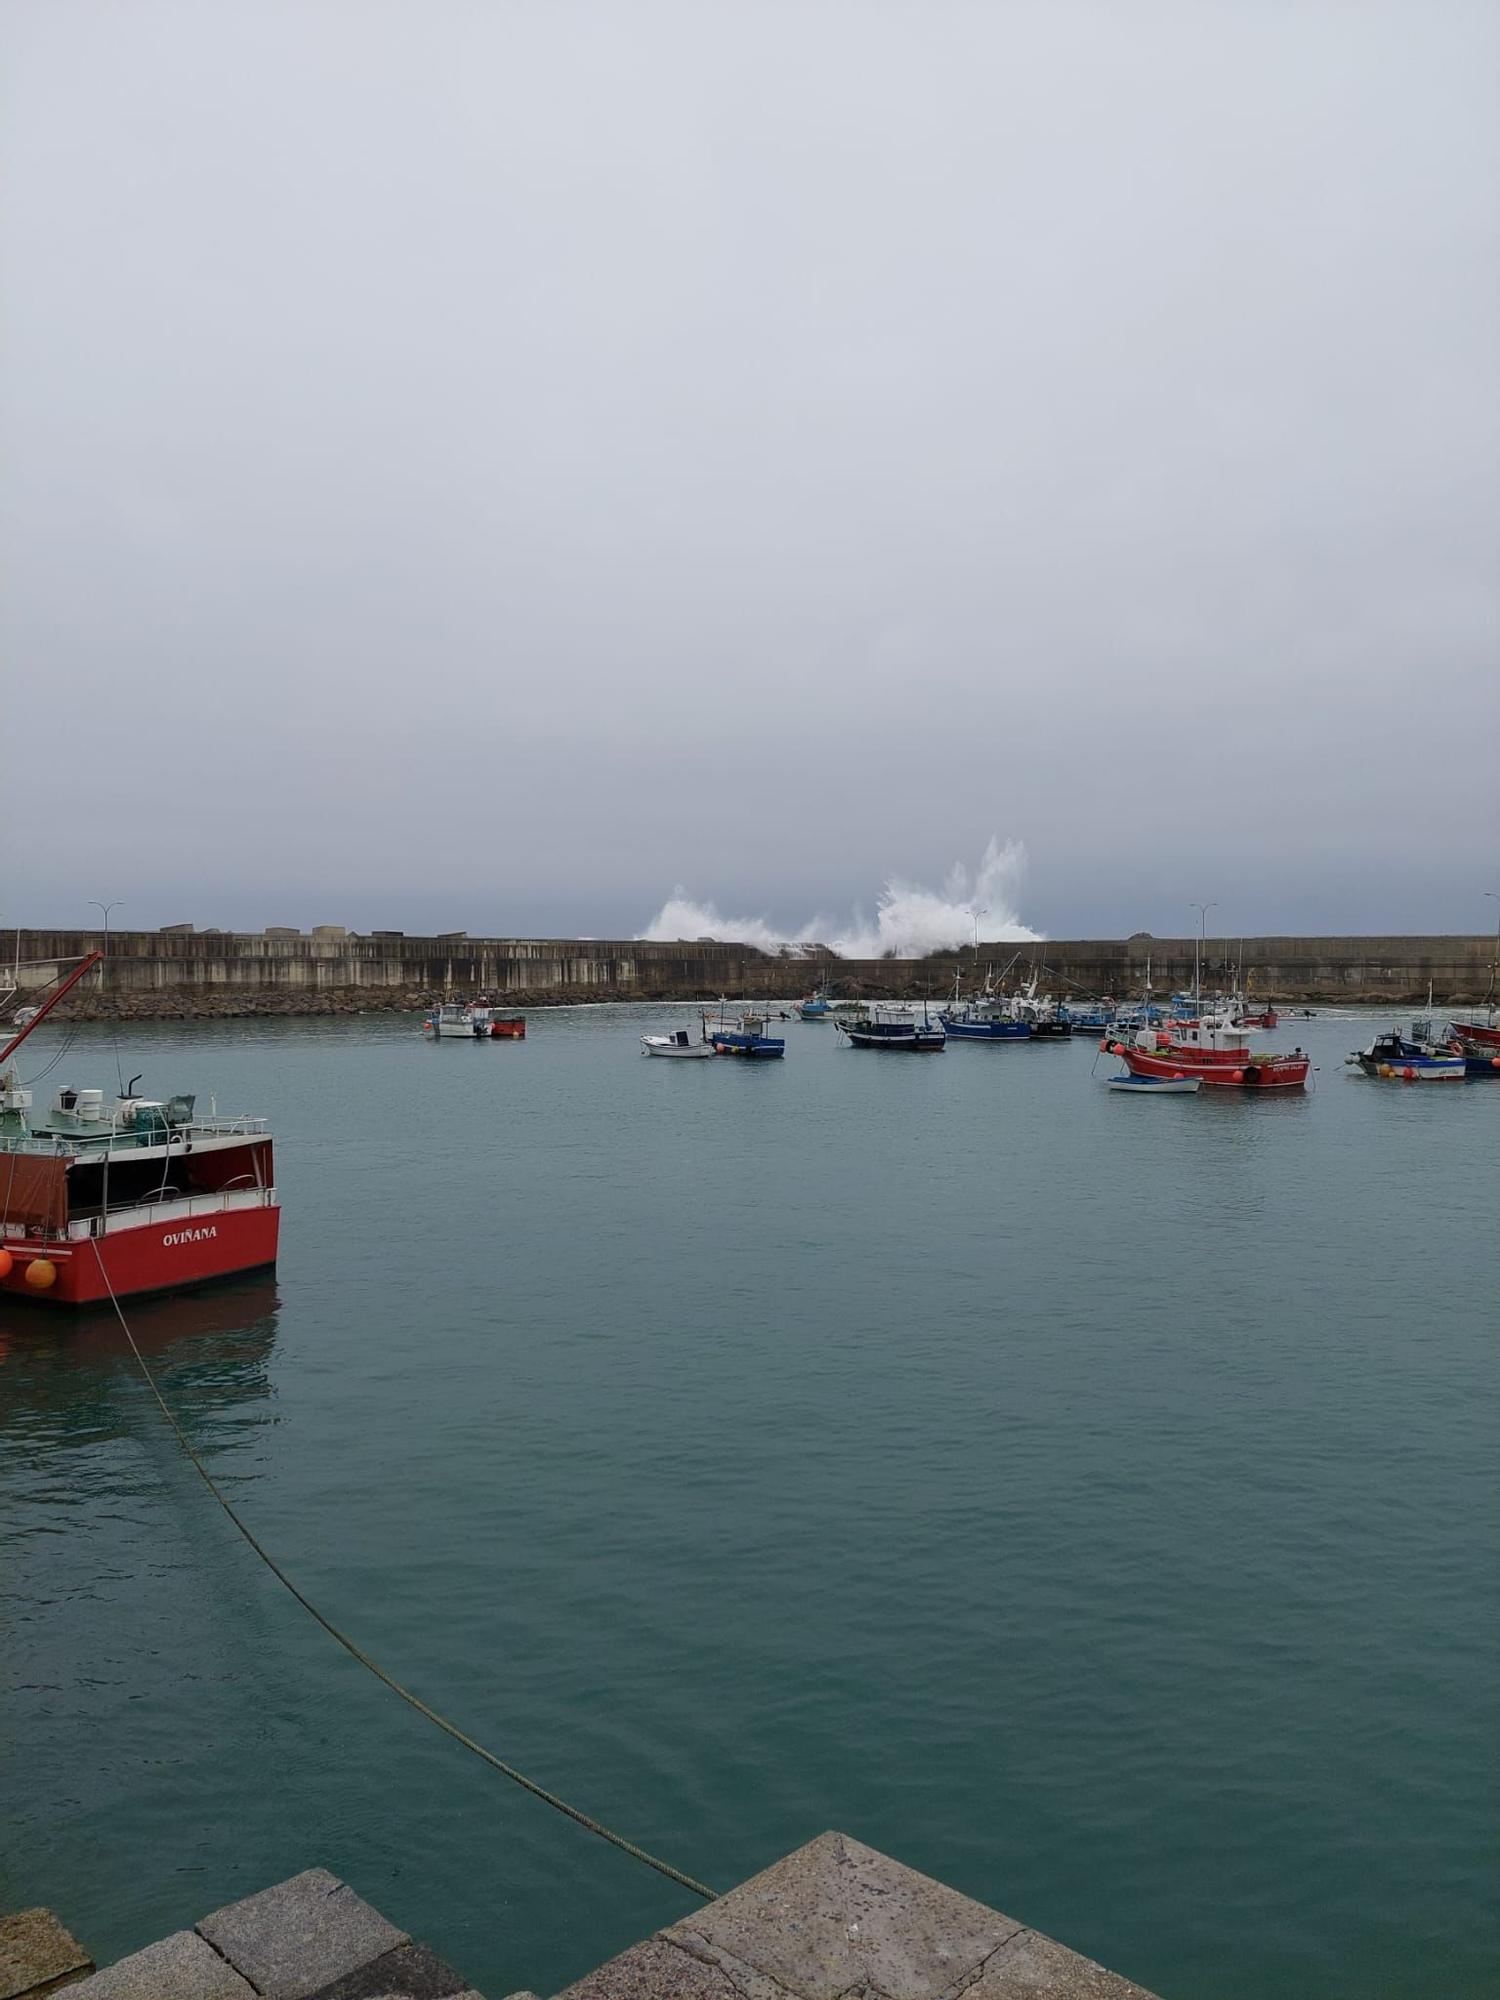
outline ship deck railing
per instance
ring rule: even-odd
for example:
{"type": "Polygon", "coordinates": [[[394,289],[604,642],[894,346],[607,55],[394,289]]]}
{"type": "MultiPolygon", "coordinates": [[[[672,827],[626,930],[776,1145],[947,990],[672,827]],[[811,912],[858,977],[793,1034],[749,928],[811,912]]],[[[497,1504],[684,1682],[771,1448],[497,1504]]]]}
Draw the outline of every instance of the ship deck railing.
{"type": "Polygon", "coordinates": [[[107,1211],[96,1209],[71,1215],[65,1230],[37,1232],[22,1224],[7,1222],[0,1229],[0,1240],[32,1241],[85,1241],[108,1233],[111,1224],[133,1227],[190,1220],[276,1205],[277,1195],[274,1187],[250,1186],[184,1195],[170,1194],[162,1198],[148,1198],[135,1202],[111,1203],[107,1211]]]}
{"type": "Polygon", "coordinates": [[[0,1143],[0,1156],[9,1153],[50,1157],[88,1153],[95,1158],[116,1152],[132,1154],[153,1146],[165,1147],[199,1138],[269,1137],[269,1120],[263,1117],[195,1117],[188,1123],[156,1127],[113,1126],[94,1130],[38,1130],[0,1143]]]}

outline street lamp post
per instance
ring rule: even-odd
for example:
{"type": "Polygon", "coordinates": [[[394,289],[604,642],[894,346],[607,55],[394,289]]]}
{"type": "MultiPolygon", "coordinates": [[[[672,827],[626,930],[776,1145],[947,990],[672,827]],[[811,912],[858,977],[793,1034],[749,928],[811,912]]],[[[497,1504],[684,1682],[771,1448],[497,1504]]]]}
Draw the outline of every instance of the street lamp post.
{"type": "Polygon", "coordinates": [[[1500,892],[1488,891],[1484,893],[1487,899],[1496,901],[1497,905],[1496,938],[1495,951],[1492,957],[1492,975],[1490,985],[1490,1003],[1493,1008],[1495,997],[1496,975],[1500,972],[1500,892]]]}
{"type": "Polygon", "coordinates": [[[115,899],[107,903],[90,898],[90,906],[100,908],[103,918],[103,960],[101,966],[101,992],[107,981],[109,930],[109,913],[116,907],[123,907],[122,899],[115,899]]]}
{"type": "Polygon", "coordinates": [[[1204,903],[1194,902],[1188,906],[1200,912],[1200,931],[1195,944],[1194,998],[1196,1004],[1200,997],[1201,965],[1201,955],[1206,945],[1206,919],[1208,911],[1217,906],[1216,900],[1204,903]]]}
{"type": "Polygon", "coordinates": [[[980,917],[989,913],[988,906],[970,906],[970,911],[973,927],[973,945],[975,956],[976,973],[977,975],[978,935],[978,925],[980,917]]]}

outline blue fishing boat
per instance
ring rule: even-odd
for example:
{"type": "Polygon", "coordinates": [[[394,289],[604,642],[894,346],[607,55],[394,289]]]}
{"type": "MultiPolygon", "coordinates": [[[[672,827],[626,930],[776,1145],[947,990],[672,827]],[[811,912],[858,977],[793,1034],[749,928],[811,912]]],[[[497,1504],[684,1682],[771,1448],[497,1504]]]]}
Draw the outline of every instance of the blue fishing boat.
{"type": "Polygon", "coordinates": [[[821,987],[810,996],[796,1005],[796,1013],[803,1021],[817,1021],[829,1017],[831,1005],[825,989],[821,987]]]}
{"type": "Polygon", "coordinates": [[[711,1044],[716,1054],[751,1059],[774,1059],[784,1057],[785,1039],[766,1036],[767,1017],[749,1011],[733,1016],[727,1014],[725,1004],[721,1001],[717,1017],[703,1016],[704,1039],[711,1044]]]}
{"type": "Polygon", "coordinates": [[[1068,1003],[1067,1012],[1071,1034],[1101,1034],[1111,1027],[1115,1018],[1113,1003],[1103,1002],[1068,1003]]]}
{"type": "Polygon", "coordinates": [[[924,1003],[920,1008],[913,1005],[887,1005],[874,1007],[864,1014],[835,1023],[854,1048],[912,1052],[942,1052],[946,1042],[946,1030],[941,1017],[933,1017],[924,1003]]]}
{"type": "Polygon", "coordinates": [[[992,1042],[1021,1041],[1029,1039],[1031,1032],[1030,1022],[1018,1017],[1012,1001],[996,992],[988,977],[977,995],[967,1001],[959,998],[959,978],[955,976],[953,996],[938,1017],[949,1035],[956,1039],[992,1042]]]}
{"type": "Polygon", "coordinates": [[[1352,1052],[1346,1060],[1368,1076],[1400,1081],[1462,1080],[1466,1072],[1464,1052],[1453,1044],[1435,1040],[1431,1020],[1419,1019],[1413,1022],[1411,1036],[1404,1036],[1396,1028],[1377,1035],[1366,1049],[1352,1052]]]}

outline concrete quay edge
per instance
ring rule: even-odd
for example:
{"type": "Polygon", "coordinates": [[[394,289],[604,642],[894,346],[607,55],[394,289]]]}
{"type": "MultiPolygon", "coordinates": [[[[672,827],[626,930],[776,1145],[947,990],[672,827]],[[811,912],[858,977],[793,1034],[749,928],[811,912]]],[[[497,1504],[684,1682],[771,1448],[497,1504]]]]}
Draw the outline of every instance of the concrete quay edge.
{"type": "MultiPolygon", "coordinates": [[[[830,1830],[729,1892],[626,1950],[567,1988],[556,2000],[1158,2000],[1147,1990],[1010,1917],[843,1834],[830,1830]]],[[[467,1981],[325,1869],[314,1868],[220,1909],[100,1971],[49,1910],[28,1910],[0,1920],[0,2000],[36,2000],[63,1991],[73,2000],[483,2000],[467,1981]]],[[[505,2000],[538,2000],[530,1991],[515,1991],[505,2000]]]]}

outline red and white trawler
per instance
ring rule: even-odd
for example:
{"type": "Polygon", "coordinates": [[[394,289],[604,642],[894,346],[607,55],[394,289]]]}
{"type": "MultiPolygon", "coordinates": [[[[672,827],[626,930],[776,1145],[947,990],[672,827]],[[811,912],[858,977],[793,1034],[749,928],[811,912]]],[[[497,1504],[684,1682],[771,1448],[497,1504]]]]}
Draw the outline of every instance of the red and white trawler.
{"type": "Polygon", "coordinates": [[[1133,1076],[1167,1079],[1197,1079],[1207,1086],[1265,1091],[1305,1088],[1311,1065],[1309,1056],[1299,1048],[1290,1053],[1253,1054],[1246,1037],[1257,1030],[1221,1014],[1206,1014],[1200,1019],[1172,1019],[1160,1027],[1143,1027],[1128,1042],[1106,1038],[1100,1046],[1119,1056],[1133,1076]]]}
{"type": "Polygon", "coordinates": [[[200,1117],[191,1095],[151,1101],[128,1092],[109,1103],[100,1089],[60,1088],[45,1119],[31,1119],[31,1095],[5,1063],[70,988],[103,956],[92,953],[0,1053],[0,1292],[79,1307],[137,1294],[166,1292],[275,1265],[280,1211],[275,1185],[272,1140],[264,1119],[200,1117]]]}

